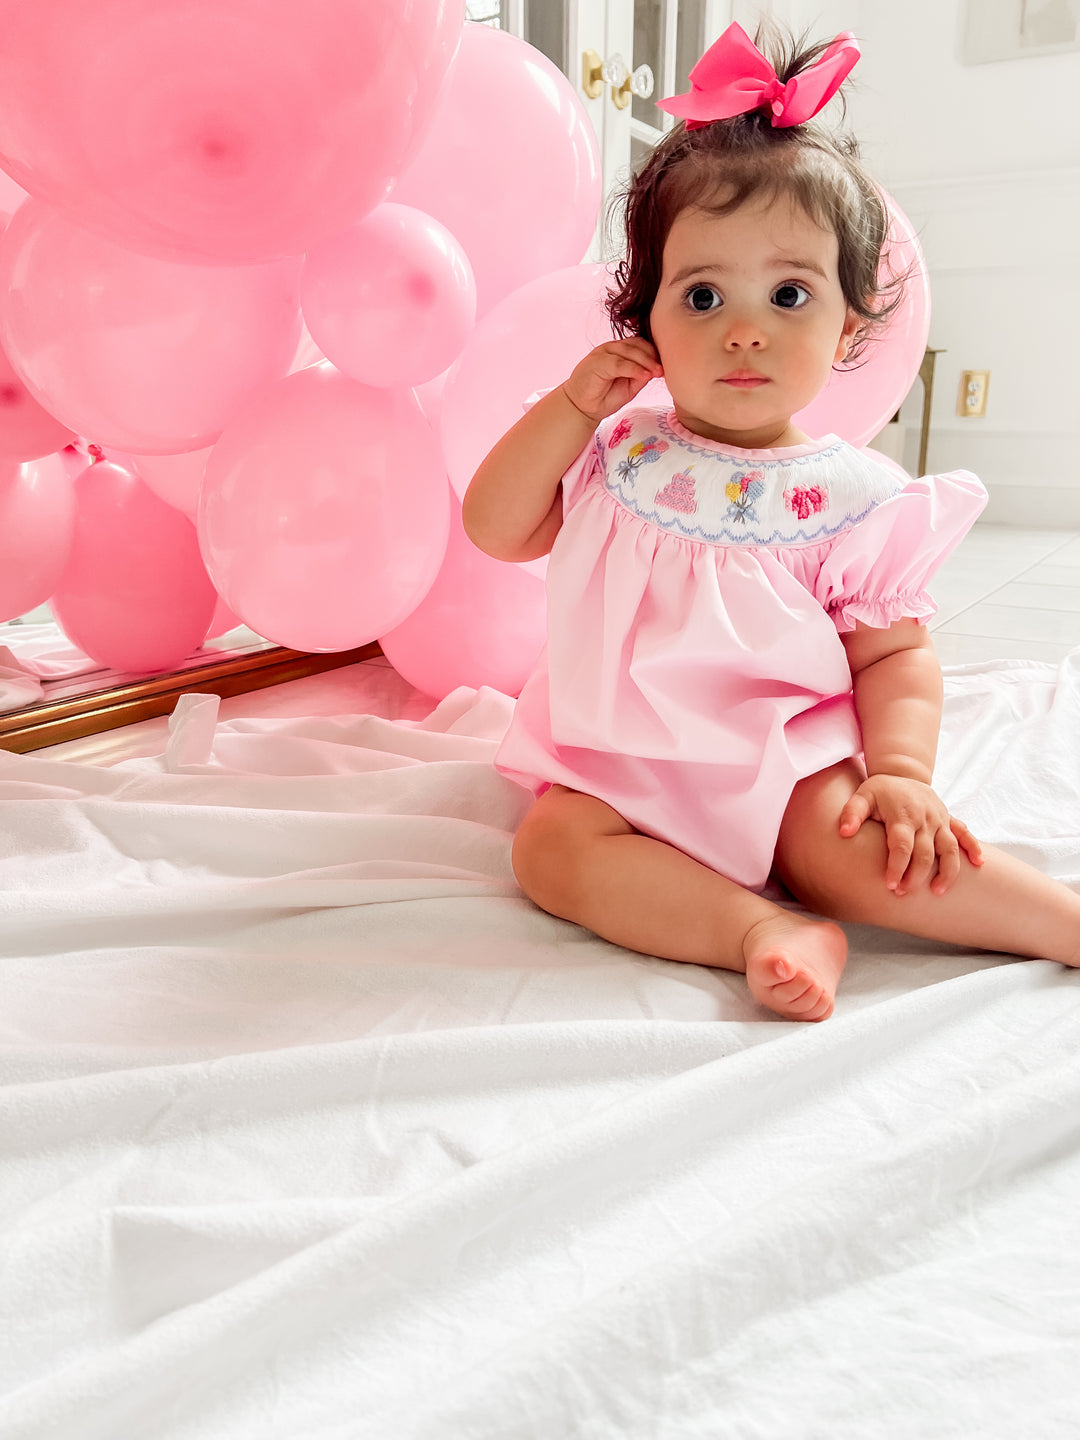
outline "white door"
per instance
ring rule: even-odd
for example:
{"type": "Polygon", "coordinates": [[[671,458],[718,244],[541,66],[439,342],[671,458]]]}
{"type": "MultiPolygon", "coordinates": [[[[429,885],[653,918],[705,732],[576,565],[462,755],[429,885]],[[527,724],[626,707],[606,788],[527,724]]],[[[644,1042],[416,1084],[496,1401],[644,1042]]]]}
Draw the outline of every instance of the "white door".
{"type": "Polygon", "coordinates": [[[619,259],[624,251],[616,217],[607,233],[608,202],[673,122],[671,117],[656,108],[655,100],[689,89],[688,73],[704,49],[746,5],[742,0],[467,0],[468,19],[509,30],[547,55],[571,81],[594,126],[601,152],[605,193],[594,239],[585,260],[619,259]],[[606,80],[589,73],[597,65],[605,67],[606,80]]]}

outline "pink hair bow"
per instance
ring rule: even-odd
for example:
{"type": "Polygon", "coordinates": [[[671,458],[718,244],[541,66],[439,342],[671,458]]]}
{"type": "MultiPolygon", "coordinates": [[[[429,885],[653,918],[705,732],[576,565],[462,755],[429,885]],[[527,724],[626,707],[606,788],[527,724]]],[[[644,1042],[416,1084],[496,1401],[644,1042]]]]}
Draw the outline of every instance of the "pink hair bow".
{"type": "Polygon", "coordinates": [[[787,127],[805,123],[833,97],[861,54],[853,33],[841,32],[813,65],[783,84],[772,66],[738,23],[733,22],[702,56],[690,72],[691,91],[658,101],[656,106],[685,121],[687,129],[698,128],[718,120],[753,111],[767,105],[772,109],[772,127],[787,127]]]}

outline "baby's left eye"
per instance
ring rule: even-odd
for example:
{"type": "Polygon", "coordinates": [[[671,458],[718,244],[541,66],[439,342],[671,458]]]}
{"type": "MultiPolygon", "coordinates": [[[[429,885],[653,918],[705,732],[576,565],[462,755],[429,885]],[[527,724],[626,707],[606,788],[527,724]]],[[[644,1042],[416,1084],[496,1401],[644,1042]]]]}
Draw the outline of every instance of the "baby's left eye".
{"type": "Polygon", "coordinates": [[[803,285],[793,282],[787,282],[776,289],[773,295],[773,302],[781,308],[795,309],[800,308],[811,298],[810,292],[803,285]]]}

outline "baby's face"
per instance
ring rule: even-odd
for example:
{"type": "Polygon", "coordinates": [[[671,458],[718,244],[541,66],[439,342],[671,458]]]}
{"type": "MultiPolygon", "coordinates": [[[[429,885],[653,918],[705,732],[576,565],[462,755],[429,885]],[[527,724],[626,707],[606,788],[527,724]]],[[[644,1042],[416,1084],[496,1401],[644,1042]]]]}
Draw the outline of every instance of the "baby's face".
{"type": "Polygon", "coordinates": [[[789,424],[792,416],[809,404],[827,383],[833,363],[843,359],[859,321],[848,310],[838,277],[838,240],[783,195],[767,205],[753,200],[725,217],[690,208],[676,216],[665,244],[661,281],[650,317],[651,330],[679,420],[692,432],[742,448],[767,448],[798,443],[802,435],[789,424]]]}

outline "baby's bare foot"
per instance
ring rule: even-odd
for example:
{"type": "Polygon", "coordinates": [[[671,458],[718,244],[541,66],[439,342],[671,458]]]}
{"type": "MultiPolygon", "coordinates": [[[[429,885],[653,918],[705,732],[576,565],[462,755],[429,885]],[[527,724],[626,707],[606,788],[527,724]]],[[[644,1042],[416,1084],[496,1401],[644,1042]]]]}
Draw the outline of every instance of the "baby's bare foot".
{"type": "Polygon", "coordinates": [[[757,1000],[785,1017],[805,1021],[821,1021],[832,1015],[835,991],[847,957],[847,939],[841,927],[828,922],[817,922],[783,911],[754,924],[742,941],[748,986],[757,1000]]]}

